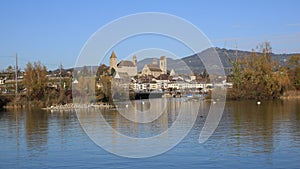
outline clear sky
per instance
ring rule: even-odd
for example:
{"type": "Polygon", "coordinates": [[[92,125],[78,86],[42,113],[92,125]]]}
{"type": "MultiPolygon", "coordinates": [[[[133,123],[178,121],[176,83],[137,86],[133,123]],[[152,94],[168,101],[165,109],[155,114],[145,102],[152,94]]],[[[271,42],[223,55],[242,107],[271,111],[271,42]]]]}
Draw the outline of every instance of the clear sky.
{"type": "MultiPolygon", "coordinates": [[[[275,53],[291,53],[300,52],[300,1],[295,0],[261,1],[263,0],[241,1],[236,0],[216,1],[184,1],[168,0],[162,1],[158,0],[144,1],[134,0],[118,1],[112,0],[108,1],[90,0],[86,1],[80,0],[54,0],[38,1],[28,0],[26,1],[4,0],[0,2],[0,70],[5,69],[9,65],[14,65],[14,60],[13,56],[18,52],[20,67],[23,69],[28,61],[40,61],[50,69],[57,69],[60,63],[66,68],[75,66],[76,59],[81,49],[90,36],[101,27],[110,22],[123,16],[141,12],[163,12],[178,16],[187,20],[195,25],[204,32],[211,41],[214,46],[230,48],[234,48],[236,42],[239,49],[248,50],[255,48],[258,43],[265,41],[270,41],[275,53]]],[[[118,56],[123,54],[119,51],[118,56]]]]}

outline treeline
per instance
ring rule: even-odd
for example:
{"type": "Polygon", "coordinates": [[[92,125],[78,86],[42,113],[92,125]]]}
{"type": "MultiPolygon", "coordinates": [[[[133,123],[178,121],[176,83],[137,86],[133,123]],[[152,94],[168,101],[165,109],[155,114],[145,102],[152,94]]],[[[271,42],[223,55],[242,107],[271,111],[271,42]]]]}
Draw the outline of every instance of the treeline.
{"type": "Polygon", "coordinates": [[[300,55],[291,56],[285,65],[281,65],[277,62],[272,59],[272,50],[271,46],[269,42],[265,42],[259,46],[260,53],[255,52],[252,49],[252,53],[241,58],[238,57],[237,54],[233,57],[234,59],[227,54],[227,56],[233,67],[232,74],[228,77],[229,81],[233,81],[233,88],[229,90],[228,94],[228,98],[233,99],[274,99],[278,98],[283,95],[285,91],[292,90],[300,90],[300,55]]]}
{"type": "MultiPolygon", "coordinates": [[[[8,100],[5,100],[1,98],[0,103],[4,105],[8,102],[8,107],[14,106],[18,105],[18,107],[29,106],[46,107],[54,105],[64,104],[73,102],[73,94],[82,96],[76,98],[88,99],[88,102],[107,102],[112,104],[113,100],[112,96],[112,92],[118,92],[110,90],[115,83],[112,83],[112,74],[110,69],[104,64],[98,67],[96,74],[96,76],[93,76],[91,70],[86,66],[79,70],[75,70],[72,77],[62,77],[62,81],[60,82],[59,78],[54,79],[49,78],[47,74],[47,68],[39,62],[35,62],[33,63],[29,62],[26,66],[22,82],[19,82],[18,89],[19,93],[13,97],[8,100]],[[72,80],[79,81],[73,84],[75,86],[72,86],[72,80]]],[[[117,89],[118,87],[113,88],[117,89]]]]}
{"type": "Polygon", "coordinates": [[[19,85],[19,94],[9,103],[13,105],[29,106],[33,106],[44,107],[59,104],[64,104],[72,101],[72,93],[70,89],[71,82],[71,78],[62,78],[61,84],[59,79],[49,79],[47,75],[47,68],[39,62],[35,62],[33,63],[29,62],[26,66],[24,75],[23,80],[19,85]]]}

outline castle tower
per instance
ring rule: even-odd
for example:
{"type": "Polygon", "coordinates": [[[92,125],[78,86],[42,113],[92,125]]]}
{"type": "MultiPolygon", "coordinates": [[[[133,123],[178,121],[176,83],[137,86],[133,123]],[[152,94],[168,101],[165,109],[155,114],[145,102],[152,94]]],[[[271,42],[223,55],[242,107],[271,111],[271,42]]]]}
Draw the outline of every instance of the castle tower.
{"type": "Polygon", "coordinates": [[[167,60],[165,56],[161,56],[160,59],[160,69],[161,69],[163,74],[167,74],[167,60]]]}
{"type": "Polygon", "coordinates": [[[134,66],[137,66],[137,58],[135,54],[133,57],[133,62],[134,66]]]}
{"type": "Polygon", "coordinates": [[[114,52],[113,50],[112,53],[110,57],[110,71],[113,67],[116,72],[117,70],[117,57],[115,53],[114,52]]]}

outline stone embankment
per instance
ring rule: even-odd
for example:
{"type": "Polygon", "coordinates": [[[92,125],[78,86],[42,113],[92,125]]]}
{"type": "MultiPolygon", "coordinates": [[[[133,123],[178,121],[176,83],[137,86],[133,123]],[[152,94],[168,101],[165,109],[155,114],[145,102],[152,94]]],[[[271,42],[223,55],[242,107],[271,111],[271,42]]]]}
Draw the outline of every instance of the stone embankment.
{"type": "Polygon", "coordinates": [[[104,103],[100,104],[75,104],[71,103],[69,104],[61,105],[57,105],[44,108],[41,108],[45,110],[62,111],[66,111],[80,109],[87,109],[91,108],[96,109],[104,109],[115,108],[113,107],[115,106],[104,103]]]}

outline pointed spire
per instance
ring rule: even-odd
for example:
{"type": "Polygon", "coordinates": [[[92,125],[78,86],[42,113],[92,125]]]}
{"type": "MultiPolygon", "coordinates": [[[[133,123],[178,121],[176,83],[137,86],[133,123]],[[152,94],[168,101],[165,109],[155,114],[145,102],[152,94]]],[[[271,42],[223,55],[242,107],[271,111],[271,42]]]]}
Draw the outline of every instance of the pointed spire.
{"type": "Polygon", "coordinates": [[[114,51],[112,51],[112,53],[110,57],[111,58],[117,58],[117,57],[114,51]]]}

